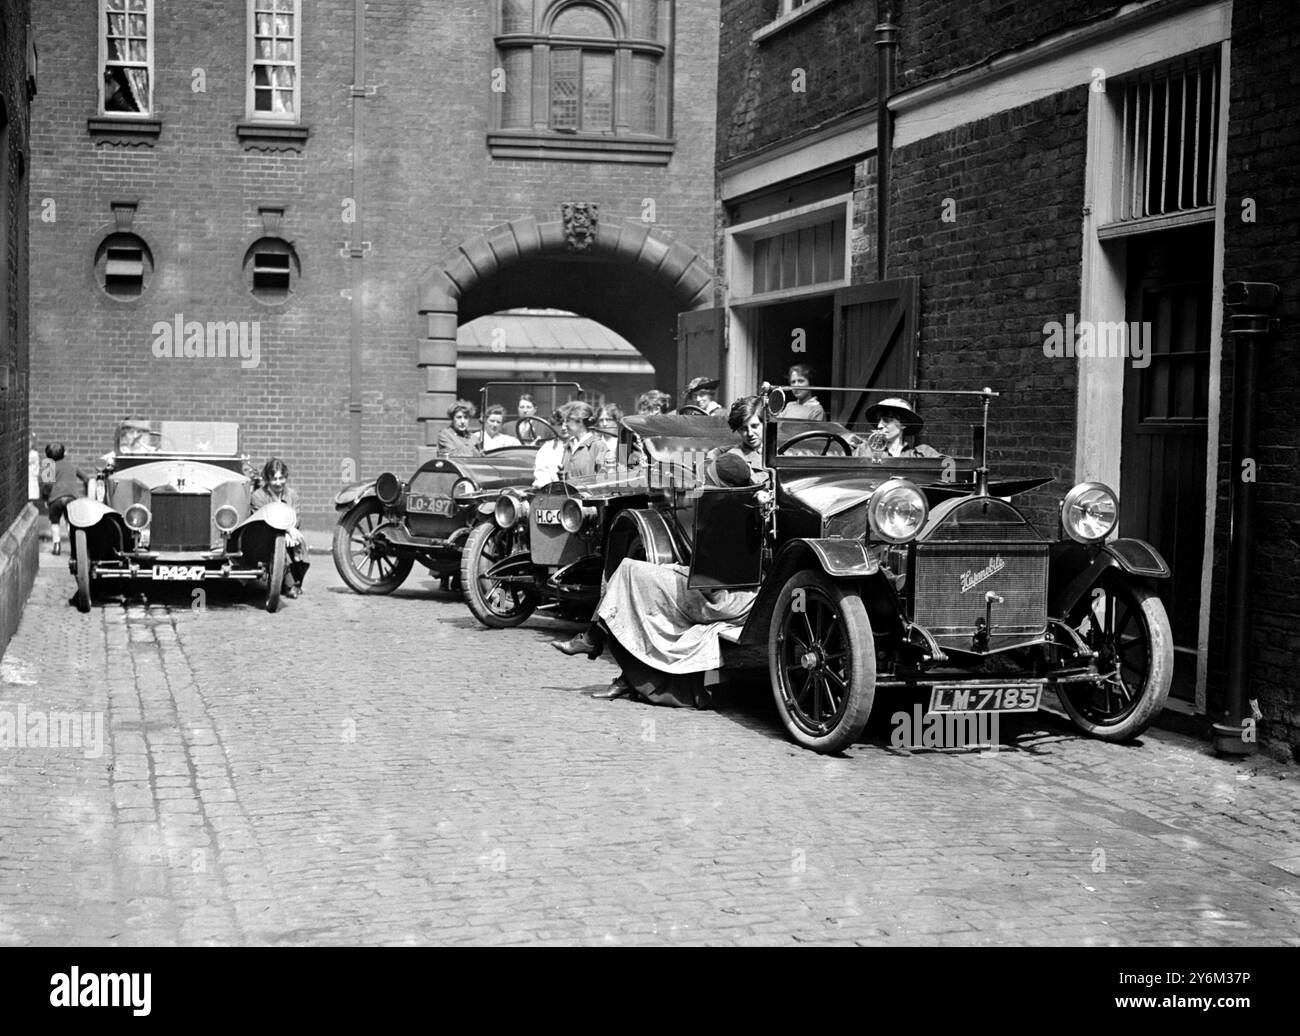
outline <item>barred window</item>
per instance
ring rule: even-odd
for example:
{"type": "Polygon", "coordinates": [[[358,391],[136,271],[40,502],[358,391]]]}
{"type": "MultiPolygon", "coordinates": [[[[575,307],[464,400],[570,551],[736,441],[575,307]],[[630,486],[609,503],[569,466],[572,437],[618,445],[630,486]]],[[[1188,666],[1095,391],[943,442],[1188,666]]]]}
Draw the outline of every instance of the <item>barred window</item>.
{"type": "Polygon", "coordinates": [[[249,20],[251,60],[248,114],[250,119],[284,121],[297,121],[299,109],[299,81],[300,33],[299,0],[249,0],[249,20]]]}
{"type": "Polygon", "coordinates": [[[102,66],[100,109],[103,114],[124,113],[146,115],[152,113],[153,21],[153,0],[101,0],[101,44],[102,66]]]}
{"type": "Polygon", "coordinates": [[[537,135],[666,138],[669,134],[669,30],[672,0],[497,0],[499,71],[494,91],[499,97],[497,128],[526,134],[536,146],[547,146],[537,135]]]}

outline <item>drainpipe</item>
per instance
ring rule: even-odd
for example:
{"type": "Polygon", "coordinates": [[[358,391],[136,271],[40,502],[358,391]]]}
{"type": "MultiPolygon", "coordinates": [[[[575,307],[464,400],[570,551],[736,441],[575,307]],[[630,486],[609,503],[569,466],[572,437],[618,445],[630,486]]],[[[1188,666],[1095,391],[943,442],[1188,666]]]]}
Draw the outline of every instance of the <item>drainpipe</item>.
{"type": "Polygon", "coordinates": [[[354,71],[351,89],[353,126],[352,161],[352,192],[354,221],[351,226],[351,238],[343,252],[350,260],[350,342],[349,413],[349,451],[356,473],[362,469],[362,372],[364,277],[363,261],[369,249],[369,243],[364,241],[364,203],[362,199],[364,102],[366,97],[364,40],[365,0],[354,0],[354,71]]]}
{"type": "Polygon", "coordinates": [[[894,68],[898,27],[890,19],[890,12],[885,10],[882,21],[874,27],[877,54],[877,279],[884,282],[887,272],[889,185],[889,170],[892,152],[893,116],[888,103],[894,92],[894,68]]]}
{"type": "Polygon", "coordinates": [[[1227,307],[1230,311],[1228,332],[1233,342],[1234,356],[1231,480],[1230,499],[1231,522],[1228,575],[1227,654],[1227,681],[1223,722],[1213,723],[1214,748],[1221,755],[1250,756],[1257,746],[1253,738],[1247,742],[1245,720],[1254,713],[1247,705],[1249,691],[1251,626],[1251,580],[1256,528],[1255,506],[1256,482],[1241,478],[1247,461],[1253,466],[1257,461],[1258,350],[1275,332],[1278,322],[1274,314],[1280,292],[1276,284],[1256,282],[1231,282],[1227,287],[1227,307]]]}

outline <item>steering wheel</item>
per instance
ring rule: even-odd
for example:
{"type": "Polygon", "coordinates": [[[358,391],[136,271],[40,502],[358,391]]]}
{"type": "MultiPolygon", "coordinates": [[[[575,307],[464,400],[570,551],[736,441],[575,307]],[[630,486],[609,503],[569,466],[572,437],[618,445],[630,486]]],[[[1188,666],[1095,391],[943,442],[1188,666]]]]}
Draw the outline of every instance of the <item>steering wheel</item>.
{"type": "Polygon", "coordinates": [[[697,414],[703,416],[709,416],[707,411],[701,407],[695,404],[686,404],[678,409],[678,416],[694,415],[697,414]]]}
{"type": "MultiPolygon", "coordinates": [[[[522,441],[523,437],[519,433],[522,424],[526,422],[539,423],[551,432],[551,438],[559,438],[557,431],[551,423],[543,418],[535,416],[530,418],[518,418],[515,427],[515,437],[522,441]]],[[[539,438],[538,441],[546,441],[539,438]]]]}
{"type": "Polygon", "coordinates": [[[853,446],[842,436],[835,432],[824,430],[810,430],[795,434],[778,448],[778,455],[787,453],[793,446],[811,439],[823,438],[827,440],[826,446],[820,455],[827,456],[831,444],[835,443],[841,446],[844,456],[851,456],[855,453],[853,446]]]}

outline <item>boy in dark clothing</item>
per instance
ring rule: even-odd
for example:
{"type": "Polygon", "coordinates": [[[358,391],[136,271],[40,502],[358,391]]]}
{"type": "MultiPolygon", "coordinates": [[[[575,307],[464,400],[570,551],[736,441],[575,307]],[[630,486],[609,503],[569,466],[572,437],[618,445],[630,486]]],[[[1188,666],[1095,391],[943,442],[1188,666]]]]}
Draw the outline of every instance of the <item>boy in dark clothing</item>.
{"type": "Polygon", "coordinates": [[[47,480],[44,494],[48,501],[48,516],[51,524],[52,554],[57,555],[61,553],[61,524],[66,515],[67,505],[74,499],[84,496],[90,476],[76,467],[72,460],[66,458],[64,445],[58,442],[47,444],[44,455],[54,464],[46,467],[47,480]]]}

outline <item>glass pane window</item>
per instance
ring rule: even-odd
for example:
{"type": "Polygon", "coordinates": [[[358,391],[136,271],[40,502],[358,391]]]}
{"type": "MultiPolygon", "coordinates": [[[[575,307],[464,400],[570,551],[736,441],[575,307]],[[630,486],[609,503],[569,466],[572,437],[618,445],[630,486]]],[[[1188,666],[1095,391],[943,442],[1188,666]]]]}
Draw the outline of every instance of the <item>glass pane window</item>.
{"type": "Polygon", "coordinates": [[[252,52],[253,56],[251,114],[286,119],[293,119],[297,113],[298,60],[298,19],[297,0],[252,0],[252,52]]]}
{"type": "Polygon", "coordinates": [[[576,129],[578,122],[578,100],[581,58],[581,51],[574,49],[556,49],[551,51],[551,127],[562,129],[576,129]]]}
{"type": "Polygon", "coordinates": [[[582,71],[582,129],[587,131],[606,132],[612,130],[613,105],[613,55],[607,52],[588,52],[583,54],[582,71]]]}
{"type": "Polygon", "coordinates": [[[149,0],[101,0],[104,65],[102,75],[101,106],[104,113],[115,112],[148,114],[152,108],[151,89],[152,76],[151,41],[152,11],[149,0]]]}

